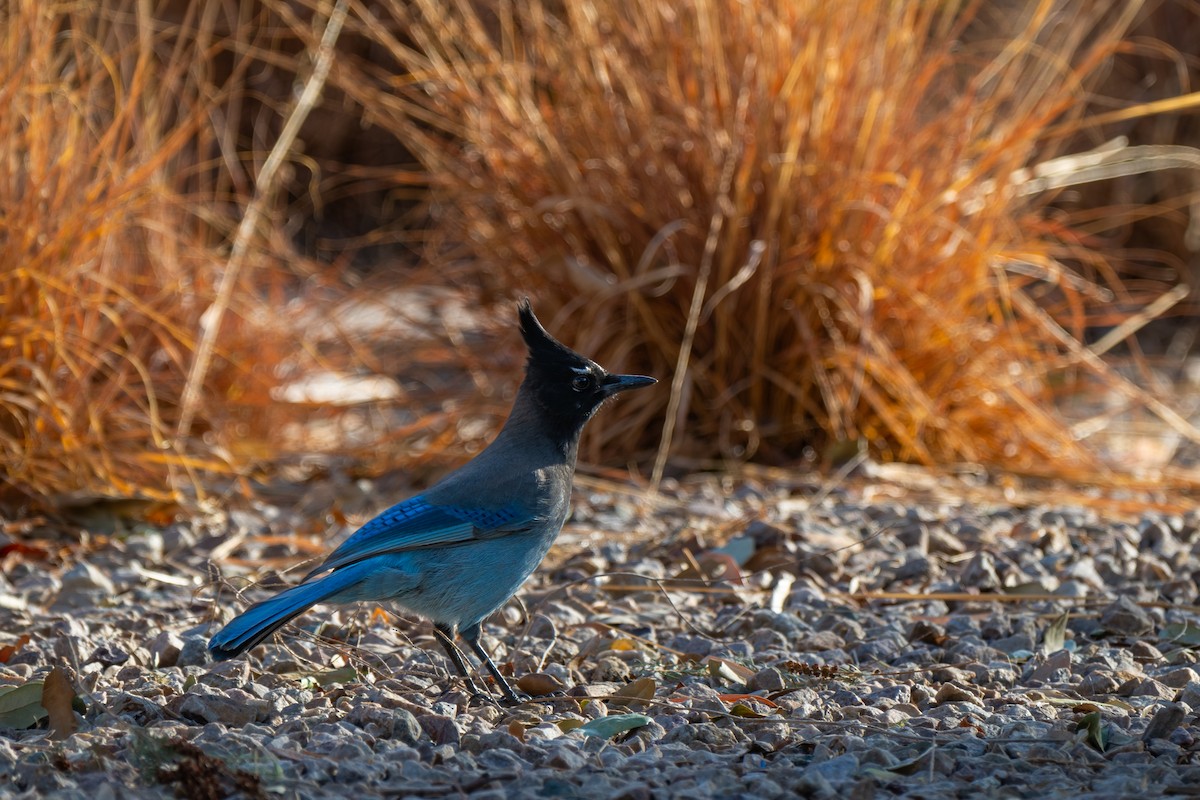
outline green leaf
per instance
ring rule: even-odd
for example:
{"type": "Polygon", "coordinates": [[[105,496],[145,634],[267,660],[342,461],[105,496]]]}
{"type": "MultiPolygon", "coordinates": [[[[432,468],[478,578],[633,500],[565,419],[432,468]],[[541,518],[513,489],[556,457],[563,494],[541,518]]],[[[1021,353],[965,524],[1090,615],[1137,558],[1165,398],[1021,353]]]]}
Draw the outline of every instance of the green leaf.
{"type": "Polygon", "coordinates": [[[312,676],[319,686],[326,687],[332,685],[352,682],[358,679],[359,675],[355,667],[348,665],[340,668],[314,673],[312,676]]]}
{"type": "Polygon", "coordinates": [[[1107,735],[1103,726],[1103,719],[1097,710],[1086,715],[1079,720],[1076,726],[1076,732],[1086,730],[1086,741],[1098,751],[1104,753],[1107,743],[1107,735]]]}
{"type": "Polygon", "coordinates": [[[768,715],[759,712],[746,703],[738,702],[733,705],[730,709],[730,714],[736,717],[759,719],[764,718],[768,715]]]}
{"type": "Polygon", "coordinates": [[[31,727],[47,716],[47,711],[42,706],[43,683],[39,681],[32,681],[16,687],[0,687],[0,728],[8,728],[23,729],[31,727]]]}
{"type": "Polygon", "coordinates": [[[1002,591],[1007,595],[1022,596],[1032,595],[1033,596],[1039,596],[1051,593],[1046,585],[1038,581],[1032,581],[1023,583],[1009,587],[1004,587],[1002,591]]]}
{"type": "Polygon", "coordinates": [[[882,783],[889,783],[893,781],[899,780],[902,776],[894,772],[874,766],[870,766],[863,769],[861,774],[874,779],[882,783]]]}
{"type": "Polygon", "coordinates": [[[587,735],[607,739],[646,725],[651,722],[651,718],[645,715],[636,713],[629,713],[608,716],[590,721],[574,730],[587,735]]]}
{"type": "Polygon", "coordinates": [[[1161,634],[1161,638],[1169,640],[1174,644],[1200,646],[1200,627],[1185,620],[1181,622],[1172,623],[1164,628],[1161,634]]]}
{"type": "Polygon", "coordinates": [[[887,770],[895,775],[906,776],[911,776],[929,767],[929,760],[934,757],[935,747],[930,747],[919,754],[907,760],[891,766],[887,770]]]}
{"type": "Polygon", "coordinates": [[[564,733],[568,733],[581,727],[585,724],[580,720],[573,718],[566,718],[555,723],[560,730],[564,733]]]}
{"type": "Polygon", "coordinates": [[[298,682],[302,688],[309,689],[347,683],[357,680],[359,676],[357,671],[353,666],[347,665],[342,667],[328,670],[308,671],[309,670],[282,673],[280,677],[298,682]]]}
{"type": "Polygon", "coordinates": [[[1064,613],[1047,627],[1043,634],[1042,651],[1045,655],[1056,652],[1064,648],[1066,637],[1066,629],[1069,618],[1069,613],[1064,613]]]}

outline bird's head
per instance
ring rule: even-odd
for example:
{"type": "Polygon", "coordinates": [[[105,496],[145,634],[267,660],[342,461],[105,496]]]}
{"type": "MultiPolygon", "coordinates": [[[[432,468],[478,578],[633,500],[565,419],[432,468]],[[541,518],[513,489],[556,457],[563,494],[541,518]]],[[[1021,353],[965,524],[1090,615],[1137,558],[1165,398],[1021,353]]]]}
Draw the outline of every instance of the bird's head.
{"type": "Polygon", "coordinates": [[[544,413],[562,420],[578,431],[605,400],[620,392],[655,384],[657,379],[645,376],[613,374],[607,371],[597,363],[570,349],[552,337],[542,326],[532,311],[529,301],[525,299],[518,305],[521,331],[529,352],[526,371],[526,383],[544,413]]]}

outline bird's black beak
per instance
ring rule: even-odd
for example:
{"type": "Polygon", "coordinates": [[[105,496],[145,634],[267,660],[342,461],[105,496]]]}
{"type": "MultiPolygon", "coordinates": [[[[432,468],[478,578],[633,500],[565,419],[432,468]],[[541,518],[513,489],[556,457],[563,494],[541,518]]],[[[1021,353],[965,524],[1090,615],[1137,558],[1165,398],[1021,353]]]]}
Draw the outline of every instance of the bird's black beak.
{"type": "Polygon", "coordinates": [[[624,375],[610,374],[605,377],[601,384],[605,392],[609,396],[625,391],[651,385],[657,383],[657,379],[652,377],[636,375],[624,375]]]}

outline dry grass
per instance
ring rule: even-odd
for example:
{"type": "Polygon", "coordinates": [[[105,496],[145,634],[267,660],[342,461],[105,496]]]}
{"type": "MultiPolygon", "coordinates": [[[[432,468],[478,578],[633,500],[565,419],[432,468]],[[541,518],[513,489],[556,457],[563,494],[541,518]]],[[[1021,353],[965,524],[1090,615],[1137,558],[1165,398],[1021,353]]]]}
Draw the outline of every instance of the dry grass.
{"type": "Polygon", "coordinates": [[[202,301],[204,286],[193,286],[198,243],[188,240],[189,216],[164,191],[163,178],[196,131],[196,119],[163,120],[164,98],[179,90],[183,75],[153,75],[148,67],[153,56],[134,38],[123,47],[111,47],[117,26],[74,14],[61,15],[40,4],[23,3],[7,22],[0,73],[5,109],[0,116],[3,168],[0,263],[5,322],[0,348],[0,433],[6,458],[6,490],[49,495],[68,487],[127,493],[151,484],[162,473],[156,459],[170,458],[171,375],[181,368],[193,330],[176,312],[202,301]],[[25,37],[13,33],[26,25],[25,37]]]}
{"type": "Polygon", "coordinates": [[[432,176],[436,225],[432,257],[439,265],[458,264],[484,301],[528,291],[569,342],[610,365],[674,379],[673,392],[640,393],[591,438],[587,455],[649,453],[661,444],[673,454],[787,462],[838,440],[865,443],[881,458],[935,464],[974,462],[1027,472],[1093,479],[1102,462],[1053,412],[1058,383],[1083,374],[1111,387],[1122,381],[1080,343],[1091,322],[1114,323],[1168,289],[1172,276],[1125,287],[1118,263],[1047,210],[1048,192],[1030,194],[1027,169],[1058,154],[1138,6],[1039,2],[1008,8],[1009,36],[964,36],[981,4],[857,0],[845,3],[718,0],[511,4],[480,15],[471,2],[386,2],[385,24],[371,17],[361,32],[404,29],[407,41],[374,34],[407,74],[385,74],[345,60],[335,72],[343,87],[408,143],[432,176]],[[659,436],[664,416],[676,425],[673,436],[659,436]]]}
{"type": "MultiPolygon", "coordinates": [[[[1083,345],[1086,327],[1102,322],[1127,335],[1178,300],[1171,269],[1131,271],[1103,236],[1121,224],[1188,205],[1156,196],[1100,214],[1049,205],[1089,168],[1127,177],[1190,155],[1159,150],[1116,165],[1069,166],[1052,181],[1029,169],[1082,144],[1093,84],[1105,77],[1138,4],[1025,3],[990,18],[998,3],[598,0],[579,3],[353,2],[329,79],[334,90],[281,166],[290,196],[257,201],[270,223],[249,231],[207,368],[196,359],[236,227],[301,82],[333,3],[165,4],[151,16],[137,0],[108,0],[98,6],[13,3],[0,43],[0,395],[0,503],[48,503],[75,494],[166,496],[308,451],[346,455],[375,471],[397,464],[435,472],[479,443],[504,409],[516,352],[509,299],[531,293],[545,322],[568,342],[614,368],[657,374],[668,387],[632,395],[591,429],[584,456],[592,461],[690,457],[793,463],[853,443],[884,459],[936,465],[967,462],[1090,480],[1108,465],[1054,410],[1061,395],[1086,382],[1158,415],[1187,437],[1195,430],[1099,358],[1115,339],[1083,345]],[[425,239],[428,266],[403,274],[404,290],[430,283],[501,311],[488,336],[515,346],[500,356],[463,337],[449,314],[424,314],[366,336],[332,304],[345,300],[347,252],[331,268],[296,256],[294,245],[328,201],[361,192],[363,205],[383,196],[375,222],[356,221],[341,242],[315,235],[320,253],[425,239]],[[404,377],[398,397],[344,407],[279,401],[273,390],[314,368],[404,377]],[[420,160],[429,183],[428,229],[396,232],[392,209],[411,203],[418,176],[394,162],[346,164],[347,131],[365,123],[391,133],[420,160]],[[464,388],[444,378],[466,366],[482,401],[451,405],[464,388]],[[188,372],[203,377],[184,426],[195,435],[179,437],[188,372]]],[[[363,283],[355,301],[393,315],[395,271],[363,283]]]]}
{"type": "MultiPolygon", "coordinates": [[[[348,289],[340,274],[348,260],[323,265],[297,255],[293,244],[306,194],[320,195],[329,163],[308,155],[304,143],[279,154],[290,193],[272,193],[261,179],[268,152],[291,108],[291,83],[278,76],[306,79],[312,62],[295,56],[301,44],[266,5],[166,4],[154,9],[135,0],[111,0],[100,5],[19,3],[10,10],[0,42],[0,328],[0,504],[6,514],[100,497],[133,496],[172,499],[247,487],[236,479],[317,453],[363,462],[372,470],[462,457],[446,443],[454,422],[441,412],[397,420],[384,401],[351,405],[281,401],[277,389],[313,370],[387,372],[376,355],[392,344],[341,329],[333,318],[348,289]],[[211,361],[197,354],[207,334],[212,345],[211,361]],[[236,234],[245,216],[264,218],[236,234]],[[390,446],[396,437],[408,437],[403,448],[390,446]]],[[[459,349],[412,347],[405,368],[434,370],[461,362],[459,349]]],[[[307,136],[329,128],[328,109],[307,136]]],[[[337,174],[332,182],[350,192],[353,181],[337,174]]]]}
{"type": "MultiPolygon", "coordinates": [[[[200,472],[231,470],[215,430],[231,417],[227,407],[266,391],[244,366],[247,353],[270,353],[271,342],[245,342],[245,325],[232,325],[222,343],[224,358],[204,388],[208,403],[197,440],[175,441],[180,396],[220,264],[230,196],[228,172],[206,161],[221,151],[211,124],[234,96],[215,77],[219,15],[201,11],[198,3],[173,23],[145,16],[146,4],[121,1],[100,7],[23,2],[11,7],[0,44],[0,298],[4,322],[0,340],[0,498],[10,504],[50,505],[76,495],[175,497],[177,488],[191,483],[203,494],[200,472]]],[[[247,290],[237,308],[247,318],[258,302],[247,290]]],[[[254,281],[261,292],[272,283],[260,270],[254,281]]],[[[234,84],[245,66],[231,69],[234,84]]]]}

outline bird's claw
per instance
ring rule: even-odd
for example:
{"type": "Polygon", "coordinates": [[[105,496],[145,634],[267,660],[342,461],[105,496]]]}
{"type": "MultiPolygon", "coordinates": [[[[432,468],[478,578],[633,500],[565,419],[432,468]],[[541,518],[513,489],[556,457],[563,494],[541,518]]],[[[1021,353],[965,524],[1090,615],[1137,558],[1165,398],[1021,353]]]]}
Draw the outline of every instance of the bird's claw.
{"type": "Polygon", "coordinates": [[[477,690],[470,693],[468,697],[468,707],[474,705],[491,705],[496,706],[503,705],[494,696],[487,692],[477,690]]]}
{"type": "Polygon", "coordinates": [[[531,696],[523,692],[518,692],[514,691],[510,693],[507,693],[498,701],[502,707],[510,708],[530,702],[534,699],[531,696]]]}

